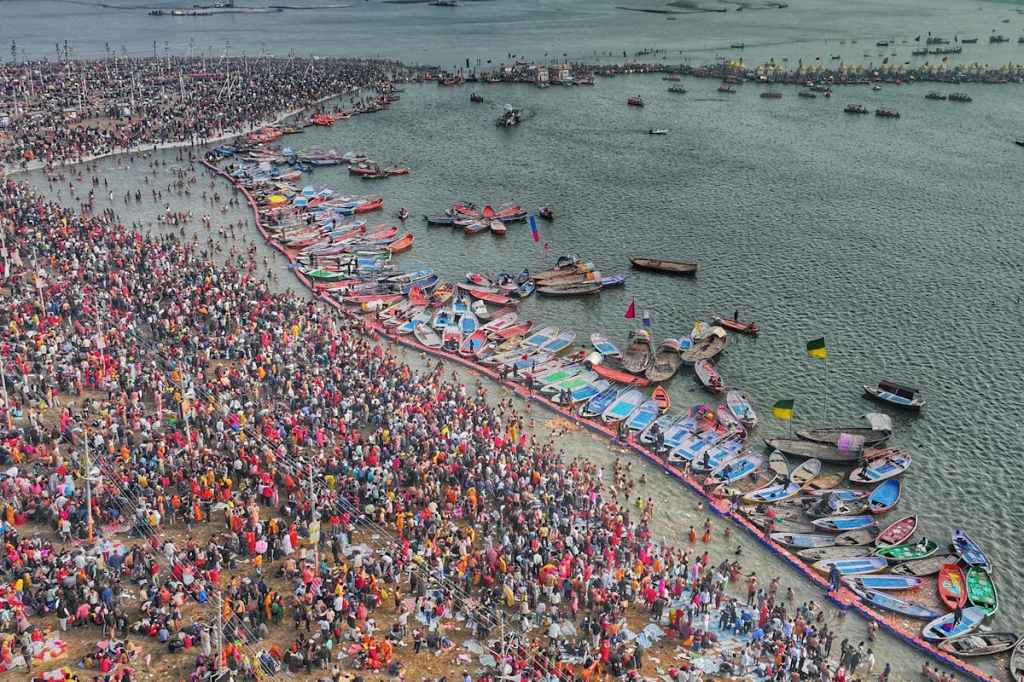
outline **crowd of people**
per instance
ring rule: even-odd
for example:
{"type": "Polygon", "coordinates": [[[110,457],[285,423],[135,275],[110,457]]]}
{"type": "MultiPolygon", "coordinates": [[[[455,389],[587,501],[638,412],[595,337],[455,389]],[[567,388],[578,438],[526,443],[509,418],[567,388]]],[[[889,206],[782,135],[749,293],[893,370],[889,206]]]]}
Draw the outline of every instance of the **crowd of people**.
{"type": "MultiPolygon", "coordinates": [[[[483,653],[472,665],[477,680],[517,674],[526,679],[640,678],[650,668],[650,651],[686,653],[661,666],[678,682],[722,674],[777,680],[884,680],[866,646],[845,642],[832,657],[834,633],[823,609],[778,593],[778,580],[762,585],[735,562],[713,562],[708,551],[710,524],[678,548],[655,541],[650,526],[655,504],[642,499],[627,460],[615,465],[611,487],[598,466],[528,434],[529,418],[510,400],[492,401],[482,385],[469,386],[439,365],[413,366],[364,332],[361,323],[295,294],[274,294],[260,274],[254,250],[231,250],[226,264],[218,265],[195,237],[150,234],[118,223],[112,208],[91,216],[92,194],[79,211],[60,207],[10,179],[0,188],[0,218],[8,250],[2,281],[9,303],[0,312],[8,429],[1,448],[4,556],[0,568],[9,592],[0,603],[0,627],[24,638],[22,655],[32,664],[31,634],[88,627],[106,642],[138,637],[187,656],[191,681],[225,668],[241,680],[285,670],[331,680],[357,674],[413,675],[421,656],[462,653],[471,642],[483,653]]],[[[86,657],[81,663],[104,680],[127,680],[144,661],[127,646],[118,656],[86,657]]],[[[183,192],[194,183],[179,169],[167,191],[183,192]]],[[[97,179],[78,189],[93,193],[97,179]]]]}
{"type": "Polygon", "coordinates": [[[87,61],[62,59],[0,64],[0,166],[25,167],[34,160],[50,166],[114,152],[142,149],[169,143],[201,144],[228,134],[247,132],[288,111],[303,109],[327,97],[347,95],[358,89],[405,78],[413,74],[398,62],[379,60],[243,57],[210,59],[178,57],[156,58],[123,57],[87,61]]]}

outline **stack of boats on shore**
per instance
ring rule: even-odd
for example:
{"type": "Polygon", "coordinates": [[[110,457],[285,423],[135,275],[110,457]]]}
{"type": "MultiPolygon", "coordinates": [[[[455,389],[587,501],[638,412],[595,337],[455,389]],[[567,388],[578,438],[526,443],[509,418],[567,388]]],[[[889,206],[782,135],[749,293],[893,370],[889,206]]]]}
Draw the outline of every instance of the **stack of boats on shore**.
{"type": "MultiPolygon", "coordinates": [[[[773,540],[842,584],[869,606],[927,622],[921,634],[956,656],[975,656],[1010,650],[1018,641],[1013,634],[977,630],[999,607],[992,566],[984,551],[962,530],[954,530],[950,551],[937,539],[917,535],[917,516],[890,518],[901,498],[911,453],[888,445],[893,426],[886,415],[870,415],[868,425],[828,427],[797,431],[794,437],[767,437],[762,448],[751,437],[761,420],[745,392],[729,387],[713,363],[728,346],[729,333],[757,334],[756,325],[723,318],[695,323],[690,333],[654,344],[646,328],[633,329],[622,348],[601,333],[591,334],[582,348],[575,330],[540,325],[519,316],[518,302],[561,276],[590,273],[577,255],[560,257],[553,269],[537,273],[468,274],[464,283],[443,282],[430,270],[400,271],[392,257],[412,246],[413,237],[388,224],[370,227],[357,216],[383,208],[382,197],[337,197],[330,191],[235,176],[258,201],[261,223],[317,291],[346,307],[353,314],[370,314],[388,333],[486,367],[508,381],[522,383],[531,395],[572,411],[579,418],[616,428],[619,440],[637,442],[667,462],[683,467],[711,495],[727,501],[773,540]],[[675,408],[664,385],[680,372],[692,370],[698,383],[723,401],[675,408]],[[935,598],[920,598],[929,582],[935,598]]],[[[1024,671],[1024,646],[1014,655],[1024,671]]],[[[666,264],[640,262],[637,267],[666,264]]]]}

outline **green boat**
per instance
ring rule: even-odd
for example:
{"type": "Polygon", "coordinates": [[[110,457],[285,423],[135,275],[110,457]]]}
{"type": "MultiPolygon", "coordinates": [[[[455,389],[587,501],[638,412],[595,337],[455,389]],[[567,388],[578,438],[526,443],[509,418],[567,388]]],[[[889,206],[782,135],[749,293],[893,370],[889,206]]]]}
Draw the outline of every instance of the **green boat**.
{"type": "Polygon", "coordinates": [[[923,538],[918,541],[885,547],[880,548],[876,550],[875,554],[886,558],[890,560],[899,562],[915,560],[926,558],[934,553],[938,550],[938,543],[927,538],[923,538]]]}
{"type": "Polygon", "coordinates": [[[351,274],[335,271],[319,269],[302,269],[302,272],[309,278],[321,281],[339,281],[345,279],[352,278],[351,274]]]}
{"type": "Polygon", "coordinates": [[[998,604],[997,592],[989,574],[978,567],[972,567],[967,570],[966,577],[966,584],[968,599],[972,605],[982,608],[990,615],[996,612],[998,604]]]}

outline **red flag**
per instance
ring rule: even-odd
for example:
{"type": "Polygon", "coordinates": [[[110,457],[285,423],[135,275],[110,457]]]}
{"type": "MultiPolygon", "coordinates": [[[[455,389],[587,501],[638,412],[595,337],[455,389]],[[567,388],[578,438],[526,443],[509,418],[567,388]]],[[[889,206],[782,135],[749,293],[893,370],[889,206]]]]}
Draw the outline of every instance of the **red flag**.
{"type": "Polygon", "coordinates": [[[636,319],[636,312],[635,299],[633,299],[629,305],[625,314],[625,319],[636,319]]]}

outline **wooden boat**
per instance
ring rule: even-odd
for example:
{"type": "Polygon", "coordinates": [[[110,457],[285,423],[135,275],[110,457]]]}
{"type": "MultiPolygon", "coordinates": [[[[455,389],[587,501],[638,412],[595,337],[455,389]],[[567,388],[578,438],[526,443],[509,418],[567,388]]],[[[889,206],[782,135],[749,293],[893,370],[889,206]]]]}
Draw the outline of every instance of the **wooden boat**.
{"type": "Polygon", "coordinates": [[[758,422],[758,418],[747,395],[741,391],[731,390],[727,392],[726,403],[730,412],[747,430],[751,430],[757,426],[758,422]]]}
{"type": "Polygon", "coordinates": [[[760,330],[758,326],[755,322],[743,323],[728,318],[716,317],[712,321],[713,324],[724,328],[729,331],[750,336],[756,336],[760,330]]]}
{"type": "Polygon", "coordinates": [[[507,232],[507,228],[505,224],[501,221],[496,219],[491,219],[488,224],[491,233],[497,236],[504,236],[507,232]]]}
{"type": "Polygon", "coordinates": [[[605,411],[601,415],[602,420],[609,423],[613,423],[621,421],[629,417],[632,413],[643,401],[643,395],[639,390],[631,389],[618,395],[605,411]]]}
{"type": "Polygon", "coordinates": [[[869,495],[869,492],[861,490],[845,489],[826,489],[824,490],[816,490],[808,491],[808,495],[813,497],[826,498],[837,501],[846,502],[863,499],[869,495]]]}
{"type": "MultiPolygon", "coordinates": [[[[514,312],[500,315],[489,321],[480,328],[489,334],[493,334],[513,326],[518,323],[518,315],[514,312]]],[[[479,312],[476,316],[480,317],[479,312]]]]}
{"type": "Polygon", "coordinates": [[[1020,638],[1015,634],[1004,632],[980,632],[946,640],[938,645],[939,649],[953,654],[960,657],[971,657],[995,655],[1013,649],[1020,638]]]}
{"type": "MultiPolygon", "coordinates": [[[[871,556],[864,547],[842,547],[831,546],[827,547],[807,549],[798,551],[797,556],[807,561],[812,562],[823,560],[836,559],[865,558],[871,556]]],[[[833,539],[829,536],[829,540],[833,539]]]]}
{"type": "Polygon", "coordinates": [[[963,569],[955,562],[944,564],[939,570],[937,578],[937,591],[940,599],[951,610],[964,606],[967,600],[966,579],[963,569]]]}
{"type": "Polygon", "coordinates": [[[770,535],[772,540],[787,547],[800,548],[821,548],[831,546],[834,542],[834,538],[828,535],[818,534],[784,533],[777,532],[770,535]]]}
{"type": "Polygon", "coordinates": [[[917,589],[924,583],[923,579],[918,577],[892,574],[876,574],[872,575],[845,579],[847,585],[861,591],[873,590],[884,591],[900,591],[917,589]]]}
{"type": "Polygon", "coordinates": [[[604,363],[593,366],[594,370],[603,378],[622,384],[640,387],[645,387],[650,385],[650,381],[643,376],[637,376],[623,370],[604,363]]]}
{"type": "Polygon", "coordinates": [[[679,354],[679,343],[674,339],[670,339],[663,342],[653,356],[651,364],[646,369],[645,374],[648,380],[655,383],[667,381],[675,375],[682,361],[679,354]]]}
{"type": "Polygon", "coordinates": [[[982,623],[987,615],[984,610],[976,607],[963,608],[960,621],[957,625],[953,625],[956,613],[949,613],[928,623],[922,631],[922,635],[926,640],[935,641],[944,641],[960,637],[970,633],[982,623]]]}
{"type": "Polygon", "coordinates": [[[796,434],[799,438],[810,441],[829,445],[836,447],[840,439],[844,434],[858,437],[862,439],[865,446],[876,445],[885,441],[891,436],[891,431],[881,431],[868,428],[853,427],[849,428],[840,428],[836,427],[797,431],[796,434]]]}
{"type": "Polygon", "coordinates": [[[881,380],[877,387],[864,385],[865,395],[870,398],[906,409],[915,411],[919,410],[925,405],[925,401],[920,395],[919,389],[900,384],[890,380],[881,380]]]}
{"type": "Polygon", "coordinates": [[[700,360],[711,360],[724,351],[727,343],[726,331],[719,327],[711,327],[701,338],[692,341],[690,347],[684,347],[684,344],[680,343],[680,353],[683,365],[691,366],[700,360]]]}
{"type": "Polygon", "coordinates": [[[633,267],[640,269],[660,272],[677,275],[688,276],[692,276],[696,274],[698,269],[698,264],[664,259],[657,259],[641,257],[634,257],[629,259],[633,267]]]}
{"type": "Polygon", "coordinates": [[[998,609],[998,595],[990,574],[986,571],[976,566],[971,566],[966,573],[966,589],[968,601],[974,606],[984,609],[989,616],[993,615],[998,609]]]}
{"type": "Polygon", "coordinates": [[[475,298],[489,302],[497,305],[508,306],[514,306],[517,302],[513,299],[486,288],[460,283],[456,286],[475,298]]]}
{"type": "Polygon", "coordinates": [[[875,554],[884,557],[893,562],[901,562],[917,560],[926,558],[932,555],[938,550],[938,543],[927,538],[923,538],[916,542],[897,545],[890,545],[876,549],[875,554]]]}
{"type": "Polygon", "coordinates": [[[480,300],[474,300],[470,305],[470,309],[477,319],[486,322],[491,319],[491,315],[484,301],[480,300]]]}
{"type": "Polygon", "coordinates": [[[483,274],[471,272],[466,274],[466,280],[472,284],[479,287],[490,288],[494,288],[494,281],[489,277],[483,274]]]}
{"type": "Polygon", "coordinates": [[[889,455],[879,459],[870,461],[867,465],[854,469],[849,476],[851,481],[857,483],[870,483],[879,482],[902,474],[908,469],[912,462],[911,456],[907,453],[901,453],[894,455],[889,455]]]}
{"type": "Polygon", "coordinates": [[[657,403],[661,412],[666,413],[671,407],[671,399],[667,391],[661,386],[656,386],[651,395],[651,399],[657,403]]]}
{"type": "Polygon", "coordinates": [[[863,557],[865,558],[831,559],[816,562],[810,567],[819,572],[828,575],[834,566],[842,576],[846,576],[868,574],[883,570],[887,565],[886,559],[878,557],[863,557]]]}
{"type": "Polygon", "coordinates": [[[800,485],[789,482],[775,484],[751,492],[743,496],[743,501],[753,504],[773,504],[793,497],[800,492],[800,485]]]}
{"type": "Polygon", "coordinates": [[[653,358],[649,333],[641,328],[630,332],[630,343],[622,358],[622,367],[628,372],[639,375],[645,373],[653,358]]]}
{"type": "Polygon", "coordinates": [[[590,295],[598,294],[601,290],[602,286],[600,282],[585,282],[587,283],[556,285],[549,286],[539,285],[536,288],[536,292],[541,295],[547,296],[570,297],[590,295]]]}
{"type": "Polygon", "coordinates": [[[415,238],[411,233],[407,233],[385,247],[391,254],[401,253],[412,248],[415,238]]]}
{"type": "Polygon", "coordinates": [[[838,535],[835,539],[836,546],[852,546],[869,545],[875,542],[878,535],[878,531],[877,527],[868,527],[863,529],[845,532],[838,535]]]}
{"type": "Polygon", "coordinates": [[[820,473],[822,465],[820,460],[814,459],[808,459],[792,470],[789,476],[790,483],[795,484],[803,488],[807,483],[815,478],[820,473]]]}
{"type": "Polygon", "coordinates": [[[844,451],[828,445],[798,439],[780,438],[766,438],[765,442],[769,447],[780,451],[785,454],[797,457],[818,459],[824,462],[835,463],[843,463],[856,462],[860,456],[858,451],[844,451]]]}
{"type": "Polygon", "coordinates": [[[918,520],[916,515],[911,515],[900,519],[892,523],[883,530],[878,536],[876,543],[879,547],[900,545],[906,542],[916,531],[918,520]]]}
{"type": "MultiPolygon", "coordinates": [[[[1010,659],[1009,668],[1010,675],[1013,682],[1024,682],[1024,638],[1022,638],[1014,648],[1013,652],[1010,659]]],[[[1020,142],[1024,147],[1024,138],[1020,142]]]]}
{"type": "Polygon", "coordinates": [[[420,343],[429,348],[440,348],[442,344],[442,339],[432,327],[428,324],[420,324],[413,330],[413,334],[420,343]]]}
{"type": "Polygon", "coordinates": [[[944,554],[942,555],[933,555],[926,558],[913,560],[900,563],[896,565],[891,569],[894,573],[924,577],[937,574],[943,565],[957,560],[955,556],[944,554]]]}
{"type": "Polygon", "coordinates": [[[891,611],[907,617],[912,618],[931,621],[943,615],[925,606],[905,600],[874,590],[855,590],[862,601],[872,606],[891,611]]]}
{"type": "Polygon", "coordinates": [[[724,388],[724,383],[714,366],[709,360],[698,360],[694,366],[695,373],[697,378],[705,389],[714,394],[721,393],[724,388]]]}
{"type": "Polygon", "coordinates": [[[769,468],[778,476],[785,479],[789,479],[790,468],[784,454],[778,450],[774,450],[769,454],[768,464],[769,468]]]}
{"type": "Polygon", "coordinates": [[[840,533],[857,530],[865,529],[875,525],[875,519],[867,515],[862,516],[830,516],[812,520],[811,522],[815,527],[825,531],[840,533]]]}
{"type": "Polygon", "coordinates": [[[603,356],[608,357],[621,358],[622,354],[621,350],[613,343],[601,334],[595,333],[590,336],[591,343],[595,350],[603,356]]]}
{"type": "Polygon", "coordinates": [[[887,512],[894,508],[898,502],[902,491],[902,482],[898,479],[889,479],[884,481],[873,490],[868,498],[868,505],[872,514],[882,514],[887,512]]]}
{"type": "Polygon", "coordinates": [[[523,337],[530,332],[533,327],[533,322],[528,320],[527,321],[519,322],[509,327],[489,333],[495,340],[507,341],[519,337],[523,337]]]}
{"type": "Polygon", "coordinates": [[[560,275],[572,271],[582,264],[578,256],[572,255],[565,255],[558,258],[554,268],[534,274],[534,279],[539,280],[543,280],[547,278],[560,275]]]}
{"type": "Polygon", "coordinates": [[[953,532],[953,547],[955,552],[965,564],[979,568],[986,572],[991,572],[991,565],[986,553],[962,530],[958,529],[953,532]]]}

